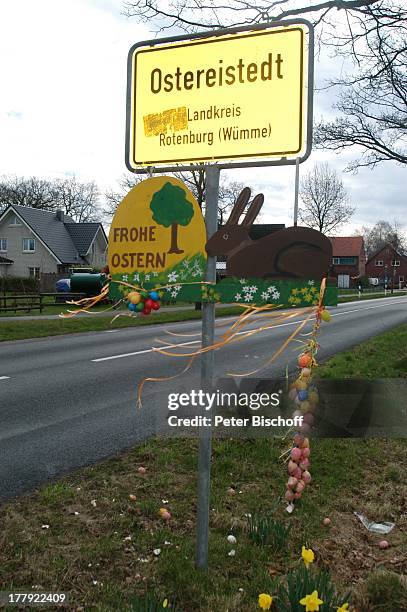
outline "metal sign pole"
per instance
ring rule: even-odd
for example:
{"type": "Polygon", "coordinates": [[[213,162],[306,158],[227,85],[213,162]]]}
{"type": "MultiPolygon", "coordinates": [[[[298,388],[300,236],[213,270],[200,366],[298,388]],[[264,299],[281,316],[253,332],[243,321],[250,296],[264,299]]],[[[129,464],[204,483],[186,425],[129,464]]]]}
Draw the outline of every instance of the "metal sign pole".
{"type": "Polygon", "coordinates": [[[298,208],[299,186],[299,167],[300,159],[296,157],[295,168],[295,191],[294,212],[294,226],[297,226],[298,218],[298,208]]]}
{"type": "MultiPolygon", "coordinates": [[[[209,515],[210,489],[211,449],[211,428],[202,426],[199,430],[198,482],[196,567],[206,570],[208,563],[209,515]]],[[[220,169],[215,165],[206,165],[205,169],[206,181],[206,193],[205,224],[208,239],[217,231],[217,224],[219,181],[220,169]]],[[[202,348],[213,345],[214,340],[215,314],[215,303],[202,303],[202,348]]],[[[211,393],[214,383],[214,354],[212,350],[201,355],[201,389],[211,393]]],[[[206,281],[216,283],[216,257],[208,257],[206,275],[206,281]]]]}

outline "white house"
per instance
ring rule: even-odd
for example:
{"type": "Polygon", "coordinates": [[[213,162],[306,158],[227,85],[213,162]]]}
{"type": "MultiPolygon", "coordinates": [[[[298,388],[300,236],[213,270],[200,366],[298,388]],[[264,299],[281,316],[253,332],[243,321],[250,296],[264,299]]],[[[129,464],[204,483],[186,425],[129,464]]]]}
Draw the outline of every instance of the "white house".
{"type": "Polygon", "coordinates": [[[0,276],[25,277],[32,277],[39,278],[42,273],[49,273],[66,274],[71,267],[86,266],[90,267],[101,268],[106,265],[107,249],[107,238],[101,223],[76,223],[61,211],[46,211],[29,207],[14,205],[9,205],[0,215],[0,276]]]}

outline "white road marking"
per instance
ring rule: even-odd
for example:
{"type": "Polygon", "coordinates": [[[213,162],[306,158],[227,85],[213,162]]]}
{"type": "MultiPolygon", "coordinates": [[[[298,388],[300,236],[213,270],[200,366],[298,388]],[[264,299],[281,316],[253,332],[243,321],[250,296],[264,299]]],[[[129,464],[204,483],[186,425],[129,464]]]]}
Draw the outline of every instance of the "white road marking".
{"type": "Polygon", "coordinates": [[[122,330],[117,329],[113,329],[111,330],[105,330],[104,333],[115,333],[122,330]]]}
{"type": "MultiPolygon", "coordinates": [[[[91,360],[93,362],[101,362],[133,356],[157,351],[158,347],[150,347],[152,348],[139,351],[100,358],[91,360]]],[[[386,303],[367,307],[357,308],[340,312],[332,313],[331,311],[331,318],[345,314],[362,311],[380,308],[400,303],[404,303],[407,304],[407,300],[402,302],[399,301],[390,303],[387,300],[386,303]]],[[[274,329],[286,326],[297,325],[304,321],[303,319],[275,325],[269,328],[274,329]]],[[[191,342],[180,343],[176,345],[178,347],[187,346],[200,343],[200,340],[190,341],[191,342]]],[[[238,335],[246,334],[247,331],[242,331],[235,334],[238,335]]]]}
{"type": "MultiPolygon", "coordinates": [[[[156,351],[158,347],[152,347],[152,348],[134,352],[101,358],[90,360],[93,362],[100,362],[122,358],[137,355],[148,353],[156,351]]],[[[185,346],[193,344],[200,343],[200,339],[195,341],[192,341],[178,344],[175,346],[185,346]]]]}
{"type": "Polygon", "coordinates": [[[0,376],[0,380],[4,380],[9,379],[11,378],[7,376],[0,376]]]}

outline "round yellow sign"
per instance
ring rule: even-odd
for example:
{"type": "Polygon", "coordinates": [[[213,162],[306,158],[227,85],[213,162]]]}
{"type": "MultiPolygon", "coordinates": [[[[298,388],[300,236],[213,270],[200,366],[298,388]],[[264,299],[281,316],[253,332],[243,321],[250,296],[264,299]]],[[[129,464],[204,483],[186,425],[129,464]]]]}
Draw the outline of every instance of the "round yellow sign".
{"type": "Polygon", "coordinates": [[[206,236],[205,227],[201,211],[197,202],[190,190],[178,179],[166,176],[161,176],[147,179],[136,185],[125,197],[119,205],[113,218],[109,234],[108,257],[109,270],[113,280],[123,281],[138,285],[151,284],[155,286],[176,283],[200,282],[203,278],[206,265],[206,255],[205,248],[206,236]]]}

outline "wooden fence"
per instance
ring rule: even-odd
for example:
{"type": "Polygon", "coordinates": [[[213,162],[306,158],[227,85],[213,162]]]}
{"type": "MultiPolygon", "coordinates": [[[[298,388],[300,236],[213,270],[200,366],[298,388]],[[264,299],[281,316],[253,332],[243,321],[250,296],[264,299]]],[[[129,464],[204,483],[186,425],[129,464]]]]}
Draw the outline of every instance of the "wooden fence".
{"type": "Polygon", "coordinates": [[[34,310],[38,310],[41,314],[45,306],[56,306],[64,303],[70,300],[77,300],[87,296],[83,293],[64,293],[46,293],[17,295],[0,295],[0,315],[5,312],[10,312],[25,311],[28,313],[34,310]],[[47,298],[55,298],[52,300],[47,298]]]}

